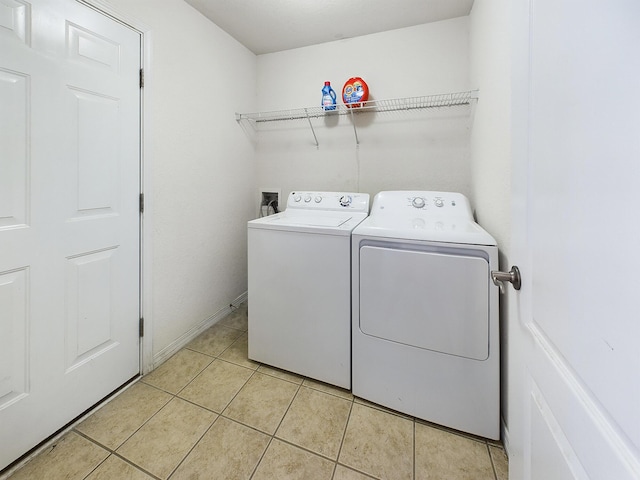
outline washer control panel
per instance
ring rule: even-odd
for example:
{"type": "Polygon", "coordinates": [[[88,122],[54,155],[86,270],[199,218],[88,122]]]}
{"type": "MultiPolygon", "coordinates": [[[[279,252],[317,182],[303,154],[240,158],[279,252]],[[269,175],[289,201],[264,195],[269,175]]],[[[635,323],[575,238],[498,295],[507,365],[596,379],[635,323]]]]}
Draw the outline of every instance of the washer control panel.
{"type": "Polygon", "coordinates": [[[369,209],[369,194],[348,192],[311,192],[293,191],[289,196],[287,204],[287,208],[305,209],[314,210],[345,210],[368,213],[369,209]]]}

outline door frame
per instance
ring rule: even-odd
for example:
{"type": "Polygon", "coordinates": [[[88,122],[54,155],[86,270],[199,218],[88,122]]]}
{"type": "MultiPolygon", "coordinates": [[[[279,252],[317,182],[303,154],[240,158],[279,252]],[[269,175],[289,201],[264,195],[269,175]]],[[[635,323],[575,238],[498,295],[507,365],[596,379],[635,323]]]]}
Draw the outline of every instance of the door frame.
{"type": "Polygon", "coordinates": [[[73,0],[137,31],[141,37],[140,53],[141,57],[141,63],[144,73],[144,85],[140,92],[140,193],[144,195],[144,211],[139,223],[140,233],[140,315],[144,320],[144,334],[140,339],[140,374],[147,374],[153,369],[153,356],[152,267],[152,243],[153,207],[154,203],[152,197],[152,154],[151,141],[153,137],[150,110],[151,101],[152,69],[151,55],[153,42],[152,29],[142,21],[125,13],[102,0],[73,0]]]}

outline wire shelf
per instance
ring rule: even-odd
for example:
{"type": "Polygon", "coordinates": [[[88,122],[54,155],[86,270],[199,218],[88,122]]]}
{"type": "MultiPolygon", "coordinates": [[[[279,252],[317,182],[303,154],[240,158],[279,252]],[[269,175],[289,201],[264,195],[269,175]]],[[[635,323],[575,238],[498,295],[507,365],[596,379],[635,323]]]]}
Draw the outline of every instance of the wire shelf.
{"type": "Polygon", "coordinates": [[[334,110],[325,110],[321,107],[311,107],[251,113],[236,113],[236,121],[247,120],[259,123],[317,118],[332,115],[347,115],[364,112],[388,112],[419,109],[443,108],[461,105],[468,105],[477,98],[478,90],[462,92],[441,94],[426,96],[410,97],[382,100],[372,100],[365,102],[363,106],[350,108],[342,104],[338,104],[334,110]]]}
{"type": "MultiPolygon", "coordinates": [[[[478,90],[448,93],[433,95],[380,100],[369,100],[359,107],[348,107],[343,104],[337,104],[334,110],[326,110],[321,106],[249,113],[236,113],[237,122],[247,121],[255,127],[272,122],[278,122],[300,120],[308,121],[317,147],[318,143],[311,120],[336,115],[341,116],[348,115],[352,116],[368,112],[382,113],[387,112],[396,112],[427,109],[438,109],[469,105],[478,99],[478,90]]],[[[354,123],[354,130],[357,145],[359,143],[356,127],[354,123]]]]}

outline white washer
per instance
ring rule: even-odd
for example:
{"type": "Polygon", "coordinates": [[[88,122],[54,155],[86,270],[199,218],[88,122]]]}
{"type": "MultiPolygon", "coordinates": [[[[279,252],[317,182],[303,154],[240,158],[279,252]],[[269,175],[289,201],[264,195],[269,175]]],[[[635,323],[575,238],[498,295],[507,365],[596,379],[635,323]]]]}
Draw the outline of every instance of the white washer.
{"type": "Polygon", "coordinates": [[[356,193],[317,192],[292,192],[288,198],[286,211],[248,222],[248,356],[254,360],[347,389],[351,387],[351,284],[350,279],[351,257],[351,230],[368,216],[369,194],[356,193]]]}
{"type": "Polygon", "coordinates": [[[354,395],[425,420],[491,439],[500,439],[500,424],[498,290],[491,281],[490,272],[498,269],[498,251],[495,240],[474,221],[469,202],[462,194],[445,192],[396,191],[380,193],[374,198],[371,215],[352,232],[352,387],[354,395]]]}

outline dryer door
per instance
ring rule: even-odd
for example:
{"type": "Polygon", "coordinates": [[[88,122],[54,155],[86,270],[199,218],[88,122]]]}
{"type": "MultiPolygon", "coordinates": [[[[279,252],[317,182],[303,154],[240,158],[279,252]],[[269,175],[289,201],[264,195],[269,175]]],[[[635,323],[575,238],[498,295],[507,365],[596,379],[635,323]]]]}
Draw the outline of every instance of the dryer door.
{"type": "Polygon", "coordinates": [[[487,259],[475,256],[417,250],[408,250],[364,245],[360,250],[360,307],[359,327],[364,334],[407,345],[476,360],[487,360],[489,353],[489,265],[487,259]]]}

